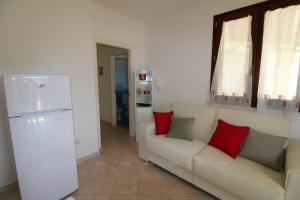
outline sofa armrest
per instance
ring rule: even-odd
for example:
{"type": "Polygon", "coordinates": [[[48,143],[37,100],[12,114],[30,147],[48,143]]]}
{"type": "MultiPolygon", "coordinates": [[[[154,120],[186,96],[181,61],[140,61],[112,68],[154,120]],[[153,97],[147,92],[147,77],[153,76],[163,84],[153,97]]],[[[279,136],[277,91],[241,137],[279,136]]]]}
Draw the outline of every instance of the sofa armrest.
{"type": "Polygon", "coordinates": [[[286,164],[286,170],[285,177],[286,175],[285,186],[285,200],[296,200],[300,199],[300,192],[299,188],[300,182],[300,140],[292,139],[290,139],[289,142],[287,149],[286,164]]]}
{"type": "Polygon", "coordinates": [[[149,135],[155,134],[155,123],[153,122],[148,122],[146,123],[142,123],[137,125],[136,130],[136,135],[138,144],[139,158],[144,159],[142,160],[148,161],[148,153],[146,149],[146,136],[149,135]]]}
{"type": "Polygon", "coordinates": [[[155,123],[153,122],[145,122],[147,123],[142,123],[137,125],[136,128],[136,134],[137,140],[138,142],[142,139],[140,138],[147,136],[145,135],[150,135],[155,134],[155,123]]]}

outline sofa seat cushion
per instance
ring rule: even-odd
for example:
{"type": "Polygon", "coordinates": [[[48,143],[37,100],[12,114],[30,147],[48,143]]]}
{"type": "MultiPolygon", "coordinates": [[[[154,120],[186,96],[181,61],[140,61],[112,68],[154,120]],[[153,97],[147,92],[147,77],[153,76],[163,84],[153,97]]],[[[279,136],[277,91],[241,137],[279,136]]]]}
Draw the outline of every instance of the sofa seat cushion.
{"type": "Polygon", "coordinates": [[[179,166],[180,167],[189,171],[192,171],[192,163],[194,155],[206,146],[207,145],[203,142],[199,140],[194,139],[193,141],[190,141],[179,139],[168,138],[163,135],[159,136],[155,135],[150,135],[146,136],[146,148],[149,152],[166,160],[170,162],[170,164],[174,164],[179,166]]]}
{"type": "Polygon", "coordinates": [[[245,200],[262,200],[266,199],[279,200],[284,200],[283,177],[283,173],[277,172],[272,170],[252,161],[239,157],[238,156],[235,160],[221,151],[211,146],[207,146],[195,156],[193,170],[194,174],[211,182],[236,195],[245,200]]]}

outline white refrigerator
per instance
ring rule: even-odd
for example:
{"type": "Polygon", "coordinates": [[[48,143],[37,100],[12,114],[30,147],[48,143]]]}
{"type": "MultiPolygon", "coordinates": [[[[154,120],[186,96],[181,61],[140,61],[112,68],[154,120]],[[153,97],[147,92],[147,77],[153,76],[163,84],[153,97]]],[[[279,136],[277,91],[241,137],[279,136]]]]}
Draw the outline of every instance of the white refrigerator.
{"type": "Polygon", "coordinates": [[[63,75],[34,75],[4,74],[4,80],[5,92],[9,123],[14,155],[16,166],[19,186],[21,194],[22,200],[58,200],[75,191],[78,187],[74,132],[73,123],[70,84],[70,80],[69,76],[63,75]]]}

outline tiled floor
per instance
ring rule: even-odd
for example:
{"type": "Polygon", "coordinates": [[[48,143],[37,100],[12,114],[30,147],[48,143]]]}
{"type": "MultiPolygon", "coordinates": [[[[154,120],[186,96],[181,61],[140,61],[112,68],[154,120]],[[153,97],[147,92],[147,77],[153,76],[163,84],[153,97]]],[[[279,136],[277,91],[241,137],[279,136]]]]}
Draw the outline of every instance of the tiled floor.
{"type": "MultiPolygon", "coordinates": [[[[141,160],[137,157],[137,145],[133,139],[128,136],[128,130],[115,128],[106,123],[101,123],[102,135],[102,149],[100,154],[83,162],[78,164],[79,186],[79,190],[71,195],[77,200],[172,200],[215,200],[217,199],[190,184],[164,170],[156,166],[141,160]]],[[[0,195],[0,200],[15,200],[19,199],[18,190],[14,189],[4,194],[0,195]]]]}

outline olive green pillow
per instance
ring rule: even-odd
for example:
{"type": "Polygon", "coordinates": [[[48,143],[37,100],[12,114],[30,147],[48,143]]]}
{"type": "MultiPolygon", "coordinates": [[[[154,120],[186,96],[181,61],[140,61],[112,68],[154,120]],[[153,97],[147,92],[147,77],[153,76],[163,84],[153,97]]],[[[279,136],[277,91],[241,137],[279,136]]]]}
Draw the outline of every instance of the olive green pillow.
{"type": "Polygon", "coordinates": [[[284,165],[285,151],[285,145],[287,141],[287,137],[281,137],[263,133],[254,129],[250,129],[248,136],[245,140],[239,155],[240,156],[250,160],[254,161],[272,169],[278,171],[282,170],[284,165]]]}
{"type": "Polygon", "coordinates": [[[171,120],[170,127],[167,135],[165,136],[171,138],[182,139],[192,141],[193,139],[192,134],[192,130],[194,122],[194,118],[184,118],[172,117],[171,120]]]}

